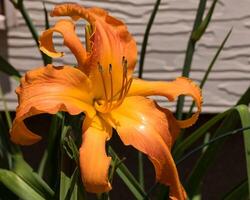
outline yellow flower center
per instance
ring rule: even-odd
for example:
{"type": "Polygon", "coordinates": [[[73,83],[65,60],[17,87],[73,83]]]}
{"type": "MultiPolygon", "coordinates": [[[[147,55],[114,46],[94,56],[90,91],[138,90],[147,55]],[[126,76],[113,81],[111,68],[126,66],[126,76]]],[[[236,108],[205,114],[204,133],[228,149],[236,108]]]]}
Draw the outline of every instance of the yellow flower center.
{"type": "Polygon", "coordinates": [[[114,91],[113,81],[112,68],[112,64],[109,64],[108,72],[109,80],[110,87],[109,88],[106,82],[105,83],[104,70],[100,63],[98,63],[98,67],[100,75],[101,75],[102,85],[104,92],[104,99],[94,101],[94,105],[96,109],[96,110],[102,113],[107,113],[120,106],[122,103],[128,92],[132,82],[132,78],[128,78],[127,68],[128,64],[124,56],[122,59],[123,74],[122,72],[122,82],[121,87],[115,94],[114,91]],[[110,88],[110,90],[107,89],[110,88]]]}

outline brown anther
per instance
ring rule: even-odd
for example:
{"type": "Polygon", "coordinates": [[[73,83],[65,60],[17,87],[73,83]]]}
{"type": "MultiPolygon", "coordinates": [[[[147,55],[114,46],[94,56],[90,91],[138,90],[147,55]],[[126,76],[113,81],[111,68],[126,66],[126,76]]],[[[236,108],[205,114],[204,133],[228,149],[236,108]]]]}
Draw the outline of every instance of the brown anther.
{"type": "Polygon", "coordinates": [[[98,64],[98,69],[100,73],[103,73],[103,67],[102,66],[98,61],[97,66],[98,64]]]}
{"type": "Polygon", "coordinates": [[[109,64],[109,71],[111,74],[112,70],[112,64],[109,64]]]}

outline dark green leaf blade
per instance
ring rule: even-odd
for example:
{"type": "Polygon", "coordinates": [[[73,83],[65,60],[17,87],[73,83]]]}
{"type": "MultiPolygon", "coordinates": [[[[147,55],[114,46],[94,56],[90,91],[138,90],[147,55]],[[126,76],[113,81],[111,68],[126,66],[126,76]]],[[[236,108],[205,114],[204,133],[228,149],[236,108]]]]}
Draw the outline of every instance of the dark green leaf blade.
{"type": "Polygon", "coordinates": [[[139,68],[139,72],[138,77],[141,78],[142,78],[143,73],[144,61],[146,53],[147,43],[148,45],[148,40],[151,28],[153,23],[158,10],[159,6],[161,2],[161,0],[156,0],[152,13],[148,22],[147,25],[144,35],[144,36],[141,49],[140,57],[139,68]]]}
{"type": "Polygon", "coordinates": [[[46,200],[40,194],[31,187],[21,178],[16,174],[13,172],[8,170],[0,169],[0,182],[1,182],[9,189],[19,197],[24,200],[29,200],[33,199],[40,200],[46,200]]]}
{"type": "Polygon", "coordinates": [[[0,57],[0,71],[8,75],[18,81],[19,81],[19,80],[21,76],[19,72],[8,62],[1,56],[0,57]]]}
{"type": "MultiPolygon", "coordinates": [[[[136,198],[137,199],[145,199],[145,198],[147,195],[145,191],[143,190],[141,186],[135,178],[123,163],[122,163],[117,167],[116,171],[119,176],[127,186],[136,198]]],[[[113,149],[110,146],[108,150],[108,151],[112,158],[113,159],[119,159],[118,162],[120,162],[120,160],[113,149]]]]}
{"type": "Polygon", "coordinates": [[[244,104],[244,105],[248,105],[250,102],[250,87],[248,87],[244,94],[243,94],[237,103],[237,105],[244,104]]]}
{"type": "MultiPolygon", "coordinates": [[[[250,193],[250,130],[248,129],[243,131],[243,135],[245,151],[246,161],[246,166],[248,178],[248,190],[250,193]]],[[[241,120],[242,127],[245,127],[250,126],[250,114],[248,106],[244,105],[240,105],[242,106],[238,106],[237,110],[241,120]]]]}
{"type": "Polygon", "coordinates": [[[18,154],[14,154],[16,155],[12,155],[13,163],[12,169],[11,170],[16,174],[31,187],[41,196],[46,199],[50,199],[54,196],[54,192],[40,176],[34,172],[32,168],[24,161],[22,156],[18,154]]]}
{"type": "Polygon", "coordinates": [[[43,4],[43,8],[45,19],[45,26],[46,30],[50,28],[49,17],[48,16],[48,12],[44,1],[43,4]]]}
{"type": "MultiPolygon", "coordinates": [[[[201,90],[203,88],[213,67],[220,53],[224,47],[228,39],[232,32],[232,29],[230,29],[226,36],[219,47],[216,53],[208,67],[208,68],[201,81],[200,86],[201,90]]],[[[189,117],[192,113],[193,109],[195,105],[195,104],[194,100],[190,108],[188,115],[189,117]]]]}
{"type": "Polygon", "coordinates": [[[220,121],[226,116],[232,112],[232,109],[230,109],[226,111],[217,115],[211,119],[203,125],[196,130],[191,134],[182,142],[173,150],[173,154],[176,159],[177,159],[182,155],[184,151],[191,147],[192,143],[193,144],[199,139],[206,134],[209,129],[214,125],[220,121]]]}
{"type": "MultiPolygon", "coordinates": [[[[209,146],[208,147],[206,151],[201,155],[195,166],[191,172],[186,183],[186,189],[188,194],[190,198],[193,198],[194,196],[198,191],[200,187],[201,181],[208,169],[211,165],[219,149],[222,145],[224,143],[225,139],[216,142],[209,146]]],[[[235,110],[229,114],[222,122],[213,135],[213,137],[216,137],[235,129],[237,126],[237,122],[239,121],[239,117],[237,115],[235,110]]]]}
{"type": "Polygon", "coordinates": [[[244,200],[248,199],[248,181],[246,180],[244,181],[235,187],[223,197],[223,200],[244,200]]]}

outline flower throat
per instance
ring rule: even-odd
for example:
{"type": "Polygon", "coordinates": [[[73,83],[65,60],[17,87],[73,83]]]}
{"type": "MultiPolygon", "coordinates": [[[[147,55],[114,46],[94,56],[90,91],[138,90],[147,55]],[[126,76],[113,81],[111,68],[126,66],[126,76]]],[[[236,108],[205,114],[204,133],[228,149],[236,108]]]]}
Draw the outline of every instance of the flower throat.
{"type": "Polygon", "coordinates": [[[107,113],[121,105],[128,92],[132,82],[132,78],[128,78],[128,63],[127,59],[123,56],[122,61],[122,69],[123,67],[122,74],[122,82],[121,87],[114,95],[114,88],[112,70],[112,64],[109,64],[108,71],[109,80],[110,87],[106,87],[108,86],[106,82],[105,81],[104,69],[102,65],[99,62],[97,63],[99,72],[101,77],[101,80],[104,92],[104,100],[99,100],[95,102],[95,107],[99,112],[103,113],[107,113]],[[110,88],[110,91],[107,89],[110,88]]]}

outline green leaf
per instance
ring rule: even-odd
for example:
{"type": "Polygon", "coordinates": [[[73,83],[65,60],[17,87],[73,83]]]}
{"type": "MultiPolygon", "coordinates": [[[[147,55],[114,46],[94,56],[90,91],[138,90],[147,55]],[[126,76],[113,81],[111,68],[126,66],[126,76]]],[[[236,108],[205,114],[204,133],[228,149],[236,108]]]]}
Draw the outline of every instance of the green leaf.
{"type": "Polygon", "coordinates": [[[4,109],[4,111],[7,121],[8,129],[10,129],[12,125],[12,120],[8,109],[7,102],[2,91],[2,88],[0,84],[0,100],[2,100],[4,109]]]}
{"type": "MultiPolygon", "coordinates": [[[[140,200],[141,199],[146,199],[144,198],[148,195],[146,193],[138,182],[135,178],[123,163],[122,163],[117,167],[116,171],[119,176],[127,186],[136,198],[136,199],[140,200]]],[[[109,147],[108,151],[112,158],[113,159],[115,160],[116,158],[119,162],[121,160],[117,155],[114,150],[110,147],[109,147]]]]}
{"type": "Polygon", "coordinates": [[[64,138],[63,145],[63,147],[68,156],[72,159],[77,163],[78,163],[79,157],[79,152],[77,147],[72,137],[69,134],[69,136],[64,138]]]}
{"type": "MultiPolygon", "coordinates": [[[[246,165],[248,180],[248,190],[250,193],[250,130],[248,129],[249,130],[244,130],[243,133],[244,143],[246,159],[246,165]]],[[[245,105],[240,105],[242,106],[238,106],[237,109],[240,116],[242,127],[246,127],[250,126],[250,115],[249,108],[245,105]]]]}
{"type": "Polygon", "coordinates": [[[11,154],[10,156],[11,148],[12,143],[11,145],[9,138],[9,132],[7,128],[6,129],[6,125],[3,120],[1,112],[0,114],[0,147],[0,168],[9,168],[9,167],[11,163],[11,154]]]}
{"type": "Polygon", "coordinates": [[[19,197],[24,200],[29,200],[33,199],[38,200],[43,200],[47,199],[43,197],[36,191],[23,180],[23,179],[13,172],[8,170],[0,169],[0,182],[2,182],[5,186],[19,197]]]}
{"type": "MultiPolygon", "coordinates": [[[[213,162],[215,156],[219,149],[222,145],[225,140],[226,139],[222,139],[222,140],[216,142],[209,146],[208,147],[206,151],[201,155],[195,166],[191,172],[186,184],[186,189],[189,196],[191,198],[195,195],[196,195],[197,191],[200,187],[201,182],[202,179],[213,162]]],[[[222,122],[213,135],[213,138],[219,136],[236,128],[238,117],[235,110],[229,114],[222,122]]]]}
{"type": "MultiPolygon", "coordinates": [[[[192,144],[193,144],[205,134],[209,129],[209,128],[218,122],[232,111],[235,107],[234,108],[230,108],[230,109],[224,112],[217,115],[211,119],[206,123],[203,125],[198,129],[188,136],[185,140],[180,142],[179,144],[174,147],[173,152],[174,158],[176,159],[180,158],[180,157],[186,149],[190,148],[192,144]]],[[[250,86],[241,97],[237,103],[236,105],[238,105],[243,104],[248,105],[250,101],[250,86]]]]}
{"type": "MultiPolygon", "coordinates": [[[[52,116],[51,124],[50,127],[48,135],[49,140],[48,141],[48,145],[44,152],[44,154],[39,165],[38,172],[38,173],[42,178],[46,168],[46,173],[50,179],[54,179],[53,174],[55,173],[57,166],[57,164],[52,161],[56,158],[58,145],[58,138],[59,136],[58,131],[58,127],[60,126],[62,118],[62,114],[61,113],[57,113],[57,114],[52,116]]],[[[52,180],[47,182],[51,183],[55,181],[52,180]]]]}
{"type": "Polygon", "coordinates": [[[199,139],[206,134],[211,127],[220,121],[226,116],[231,113],[233,109],[230,109],[222,113],[218,114],[207,122],[201,126],[197,129],[185,139],[173,150],[173,155],[175,159],[178,159],[182,155],[184,151],[188,149],[199,139]]]}
{"type": "Polygon", "coordinates": [[[8,75],[19,82],[21,76],[19,72],[8,62],[1,56],[0,57],[0,71],[8,75]]]}
{"type": "Polygon", "coordinates": [[[176,166],[177,165],[182,162],[182,161],[186,159],[193,154],[201,150],[202,150],[202,153],[204,153],[206,149],[207,146],[212,144],[216,142],[218,142],[218,140],[225,139],[223,138],[228,137],[241,132],[246,130],[250,129],[250,126],[245,126],[247,127],[235,129],[232,131],[225,133],[214,138],[193,149],[183,157],[179,160],[176,162],[176,166]]]}
{"type": "Polygon", "coordinates": [[[157,193],[157,200],[164,200],[169,199],[169,187],[166,186],[162,184],[159,184],[158,190],[160,191],[157,193]]]}
{"type": "Polygon", "coordinates": [[[235,187],[222,198],[224,200],[245,200],[249,198],[248,187],[248,181],[246,180],[244,181],[235,187]]]}
{"type": "MultiPolygon", "coordinates": [[[[191,198],[196,193],[196,189],[198,189],[202,179],[210,165],[213,163],[213,160],[220,146],[222,146],[224,140],[221,140],[221,141],[214,144],[210,146],[209,147],[204,154],[202,154],[200,158],[196,164],[189,177],[186,184],[187,191],[191,198]]],[[[240,113],[241,108],[239,107],[244,107],[244,105],[239,105],[239,103],[242,103],[248,105],[250,101],[250,99],[245,97],[248,97],[250,92],[248,88],[237,103],[237,106],[234,107],[232,112],[228,113],[228,114],[221,124],[217,129],[214,135],[213,136],[215,137],[231,130],[235,127],[237,123],[236,123],[239,118],[236,114],[235,116],[235,110],[240,113]]]]}
{"type": "MultiPolygon", "coordinates": [[[[221,51],[224,47],[224,46],[226,43],[230,35],[231,35],[232,29],[230,29],[228,33],[222,42],[216,53],[208,67],[208,68],[205,73],[203,78],[202,79],[200,85],[201,90],[205,84],[210,73],[214,65],[214,64],[218,57],[221,51]]],[[[195,104],[194,100],[191,106],[189,111],[188,116],[191,116],[193,109],[195,105],[195,104]]]]}
{"type": "Polygon", "coordinates": [[[243,94],[237,103],[237,105],[244,104],[244,105],[248,105],[250,102],[250,87],[248,87],[244,94],[243,94]]]}
{"type": "Polygon", "coordinates": [[[54,196],[54,192],[40,176],[36,173],[33,170],[23,159],[21,155],[17,154],[13,155],[12,154],[13,161],[13,165],[11,170],[19,176],[24,181],[38,193],[39,193],[39,195],[46,199],[50,199],[54,196]]]}
{"type": "Polygon", "coordinates": [[[61,171],[60,178],[60,200],[64,200],[66,195],[67,189],[68,191],[68,187],[70,180],[70,178],[66,176],[64,172],[61,171]]]}
{"type": "Polygon", "coordinates": [[[61,171],[60,184],[60,200],[77,200],[77,188],[75,184],[77,179],[77,175],[76,170],[70,179],[65,173],[61,171]]]}
{"type": "Polygon", "coordinates": [[[68,191],[67,192],[64,200],[77,200],[77,181],[79,176],[79,172],[78,168],[76,168],[73,173],[69,182],[68,189],[68,191]]]}
{"type": "MultiPolygon", "coordinates": [[[[191,198],[196,194],[197,190],[200,186],[202,178],[203,178],[211,164],[212,164],[216,154],[221,146],[222,146],[225,139],[222,139],[209,146],[205,152],[201,155],[195,166],[191,172],[186,184],[186,189],[189,196],[191,198]]],[[[236,128],[239,117],[237,114],[238,112],[241,116],[242,114],[242,110],[244,110],[245,105],[239,105],[234,108],[234,109],[230,114],[226,116],[226,117],[222,122],[213,135],[213,138],[218,137],[222,135],[227,132],[228,132],[236,128]]]]}
{"type": "Polygon", "coordinates": [[[80,175],[78,178],[77,184],[78,188],[77,193],[77,200],[87,200],[86,196],[86,192],[83,186],[83,185],[80,175]]]}
{"type": "MultiPolygon", "coordinates": [[[[19,145],[13,144],[15,143],[10,142],[9,130],[8,126],[6,126],[5,122],[2,117],[2,114],[0,113],[0,151],[0,167],[6,168],[10,168],[10,167],[12,164],[12,159],[11,154],[16,154],[17,152],[20,156],[21,154],[21,152],[18,146],[19,145]]],[[[4,111],[8,113],[4,113],[8,116],[9,115],[8,111],[4,111]]],[[[9,127],[11,125],[10,123],[9,127]]]]}
{"type": "Polygon", "coordinates": [[[195,41],[198,41],[205,32],[208,25],[210,21],[215,7],[218,0],[214,0],[207,14],[207,15],[200,25],[199,25],[197,29],[194,30],[194,32],[192,32],[191,39],[195,41]]]}

